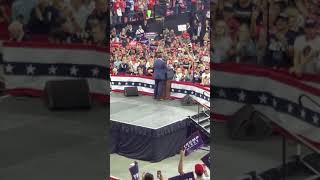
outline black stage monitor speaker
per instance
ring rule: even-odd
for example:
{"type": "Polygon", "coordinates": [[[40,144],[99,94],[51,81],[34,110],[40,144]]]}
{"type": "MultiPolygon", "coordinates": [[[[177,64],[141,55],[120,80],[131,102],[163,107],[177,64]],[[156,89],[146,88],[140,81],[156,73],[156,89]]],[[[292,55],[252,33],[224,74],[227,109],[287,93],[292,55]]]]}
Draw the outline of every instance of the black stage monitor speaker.
{"type": "Polygon", "coordinates": [[[47,81],[45,85],[45,100],[49,109],[61,109],[82,108],[90,108],[91,106],[91,100],[89,92],[89,86],[87,80],[83,79],[78,79],[80,80],[59,80],[47,81]]]}
{"type": "Polygon", "coordinates": [[[262,139],[272,134],[272,129],[270,121],[268,121],[266,117],[254,109],[254,107],[250,105],[246,105],[243,107],[233,115],[233,117],[229,120],[227,125],[228,127],[229,134],[232,139],[243,140],[257,140],[262,139]]]}
{"type": "Polygon", "coordinates": [[[277,168],[272,168],[268,170],[263,172],[259,175],[263,180],[280,180],[282,178],[282,174],[280,170],[277,168]]]}
{"type": "Polygon", "coordinates": [[[138,88],[136,87],[125,87],[124,90],[124,94],[126,97],[133,96],[139,96],[138,92],[138,88]]]}
{"type": "Polygon", "coordinates": [[[184,106],[190,106],[195,104],[195,102],[193,98],[189,95],[184,96],[181,100],[181,104],[184,106]]]}

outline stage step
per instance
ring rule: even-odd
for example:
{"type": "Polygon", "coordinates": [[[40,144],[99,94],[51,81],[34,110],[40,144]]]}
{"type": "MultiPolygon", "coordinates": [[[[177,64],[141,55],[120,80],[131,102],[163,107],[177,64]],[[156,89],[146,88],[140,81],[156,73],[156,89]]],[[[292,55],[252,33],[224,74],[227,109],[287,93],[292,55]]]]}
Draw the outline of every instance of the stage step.
{"type": "Polygon", "coordinates": [[[200,130],[204,132],[209,138],[210,136],[210,122],[211,124],[210,116],[210,112],[208,110],[204,110],[202,111],[198,114],[190,117],[191,120],[198,126],[200,130]]]}
{"type": "Polygon", "coordinates": [[[201,126],[206,127],[206,126],[210,126],[210,120],[209,119],[211,118],[205,118],[201,120],[200,119],[199,123],[201,126]]]}

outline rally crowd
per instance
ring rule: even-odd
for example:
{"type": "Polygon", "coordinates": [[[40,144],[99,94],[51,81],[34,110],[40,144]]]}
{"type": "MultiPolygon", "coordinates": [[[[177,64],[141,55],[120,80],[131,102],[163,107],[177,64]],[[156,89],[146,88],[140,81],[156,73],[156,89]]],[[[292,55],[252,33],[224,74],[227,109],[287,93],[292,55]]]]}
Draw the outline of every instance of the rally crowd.
{"type": "MultiPolygon", "coordinates": [[[[186,179],[205,180],[210,180],[210,170],[208,166],[207,168],[207,165],[203,163],[197,163],[194,165],[194,169],[189,172],[190,173],[185,172],[190,170],[188,168],[187,171],[184,167],[185,151],[186,150],[182,150],[181,149],[179,157],[180,155],[178,166],[178,171],[179,175],[173,178],[171,179],[178,179],[177,177],[179,176],[181,180],[182,179],[186,179]]],[[[142,172],[141,177],[142,180],[153,180],[157,179],[160,180],[164,180],[164,174],[160,171],[162,170],[158,170],[156,175],[150,172],[142,172]]],[[[139,179],[139,170],[137,161],[133,162],[137,168],[135,172],[136,173],[138,173],[138,174],[132,174],[132,171],[131,173],[132,179],[139,179]]],[[[106,179],[115,180],[121,180],[112,176],[111,177],[106,179]]],[[[167,178],[170,179],[172,178],[167,178]]]]}
{"type": "Polygon", "coordinates": [[[175,15],[183,13],[188,12],[194,13],[198,11],[208,11],[210,7],[209,4],[210,0],[111,0],[110,3],[111,10],[110,13],[111,20],[111,24],[116,24],[130,22],[153,17],[158,16],[166,16],[175,15]]]}
{"type": "Polygon", "coordinates": [[[0,0],[0,38],[3,40],[7,40],[19,42],[26,41],[38,41],[51,43],[66,44],[74,43],[87,44],[96,44],[100,46],[107,46],[107,25],[109,22],[109,15],[107,9],[107,0],[27,0],[0,0]]]}
{"type": "Polygon", "coordinates": [[[166,28],[160,34],[149,32],[148,23],[147,19],[146,21],[135,29],[130,24],[121,29],[113,28],[110,33],[111,49],[110,66],[111,74],[123,74],[143,76],[153,76],[153,65],[156,55],[160,53],[167,63],[168,68],[174,71],[174,81],[183,81],[196,83],[200,83],[203,85],[210,85],[210,40],[209,36],[210,30],[210,22],[208,17],[202,14],[200,14],[190,23],[186,23],[186,29],[181,33],[174,30],[166,28]]]}
{"type": "Polygon", "coordinates": [[[271,68],[289,70],[289,72],[298,75],[305,73],[314,74],[320,74],[320,53],[319,19],[320,1],[314,0],[224,0],[214,0],[212,5],[213,7],[211,13],[213,17],[214,28],[212,36],[212,61],[216,63],[231,62],[257,64],[263,65],[271,68]]]}

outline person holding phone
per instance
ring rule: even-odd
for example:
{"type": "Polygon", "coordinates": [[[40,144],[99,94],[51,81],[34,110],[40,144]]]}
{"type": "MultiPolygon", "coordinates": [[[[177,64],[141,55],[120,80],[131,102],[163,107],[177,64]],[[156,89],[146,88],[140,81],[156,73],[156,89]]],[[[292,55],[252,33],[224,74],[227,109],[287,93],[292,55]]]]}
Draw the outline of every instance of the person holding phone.
{"type": "Polygon", "coordinates": [[[163,180],[163,176],[160,169],[159,171],[158,169],[157,174],[157,179],[162,180],[163,180]]]}
{"type": "MultiPolygon", "coordinates": [[[[147,173],[143,172],[142,175],[142,180],[154,180],[154,178],[153,174],[149,173],[147,173]]],[[[162,174],[160,170],[158,170],[157,173],[157,179],[162,180],[163,180],[163,178],[162,174]]]]}

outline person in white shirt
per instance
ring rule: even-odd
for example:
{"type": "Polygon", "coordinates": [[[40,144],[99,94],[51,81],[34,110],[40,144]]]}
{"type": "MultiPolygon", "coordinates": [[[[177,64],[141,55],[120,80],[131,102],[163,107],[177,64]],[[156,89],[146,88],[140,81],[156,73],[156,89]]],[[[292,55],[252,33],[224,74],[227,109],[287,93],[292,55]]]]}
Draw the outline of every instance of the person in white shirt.
{"type": "Polygon", "coordinates": [[[319,59],[320,45],[320,38],[317,34],[316,24],[315,20],[311,19],[307,19],[305,25],[305,34],[299,37],[295,40],[294,47],[294,63],[292,67],[290,68],[290,72],[295,74],[301,76],[302,73],[310,73],[315,74],[320,72],[320,67],[319,69],[320,63],[319,59]]]}
{"type": "Polygon", "coordinates": [[[175,75],[175,81],[181,81],[183,77],[182,69],[180,68],[178,68],[175,75]]]}
{"type": "Polygon", "coordinates": [[[208,67],[204,70],[206,71],[202,74],[201,81],[201,85],[210,85],[210,69],[208,67]]]}
{"type": "Polygon", "coordinates": [[[138,40],[139,39],[144,36],[144,30],[143,30],[141,25],[139,25],[139,27],[136,32],[136,36],[138,40]]]}
{"type": "Polygon", "coordinates": [[[72,13],[72,18],[74,18],[74,20],[73,22],[80,32],[83,32],[85,28],[86,22],[86,21],[88,17],[92,11],[89,10],[89,7],[86,7],[86,6],[83,1],[79,0],[70,0],[70,5],[69,3],[70,9],[70,10],[72,13]]]}
{"type": "Polygon", "coordinates": [[[136,73],[138,72],[138,68],[140,64],[141,63],[137,60],[133,63],[132,67],[133,69],[133,73],[137,74],[136,73]]]}

